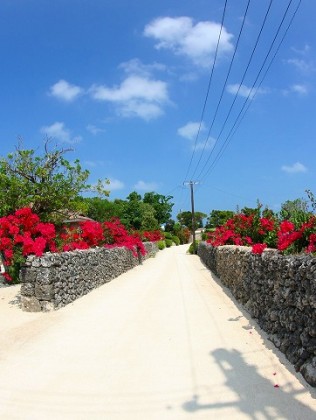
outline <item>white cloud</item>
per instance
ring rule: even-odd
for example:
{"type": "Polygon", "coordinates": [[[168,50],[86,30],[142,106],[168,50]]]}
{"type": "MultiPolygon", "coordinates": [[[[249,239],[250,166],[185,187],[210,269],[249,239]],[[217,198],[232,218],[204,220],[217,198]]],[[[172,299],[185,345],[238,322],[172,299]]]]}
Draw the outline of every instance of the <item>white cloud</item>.
{"type": "Polygon", "coordinates": [[[211,137],[210,137],[206,140],[208,141],[204,140],[203,142],[199,142],[196,144],[191,146],[196,150],[211,150],[215,146],[216,140],[215,138],[211,137]]]}
{"type": "Polygon", "coordinates": [[[287,60],[287,63],[294,66],[298,71],[305,74],[308,73],[312,72],[316,70],[316,67],[314,63],[313,62],[302,59],[293,58],[287,60]]]}
{"type": "Polygon", "coordinates": [[[95,125],[90,124],[86,127],[87,131],[88,131],[94,135],[96,135],[102,132],[105,132],[106,130],[95,126],[95,125]]]}
{"type": "Polygon", "coordinates": [[[137,75],[130,75],[118,86],[111,87],[94,85],[90,90],[92,98],[96,100],[112,102],[117,106],[118,114],[127,117],[131,117],[136,116],[148,120],[155,118],[163,114],[163,110],[162,105],[169,102],[167,84],[164,82],[159,80],[155,80],[137,75]]]}
{"type": "Polygon", "coordinates": [[[40,131],[45,135],[50,138],[52,138],[60,141],[65,143],[74,144],[79,142],[83,139],[82,138],[81,136],[72,136],[71,131],[64,126],[66,125],[62,122],[55,122],[55,123],[49,126],[45,126],[41,127],[40,131]]]}
{"type": "Polygon", "coordinates": [[[136,58],[120,64],[119,68],[122,68],[126,73],[131,74],[139,75],[148,77],[155,71],[166,71],[166,68],[167,69],[165,65],[159,63],[147,64],[142,63],[139,59],[136,58]]]}
{"type": "Polygon", "coordinates": [[[177,130],[178,135],[179,135],[190,140],[194,140],[196,138],[200,127],[200,133],[206,130],[204,123],[202,121],[201,128],[199,122],[190,122],[185,125],[181,127],[177,130]]]}
{"type": "Polygon", "coordinates": [[[124,188],[125,186],[125,184],[121,181],[117,179],[113,178],[109,178],[110,183],[107,187],[110,191],[119,190],[124,188]]]}
{"type": "Polygon", "coordinates": [[[168,97],[166,83],[158,80],[153,80],[135,75],[128,76],[119,86],[111,88],[104,86],[92,86],[91,93],[94,99],[116,102],[129,101],[129,100],[140,99],[150,102],[158,102],[158,103],[166,101],[168,97]]]}
{"type": "MultiPolygon", "coordinates": [[[[213,60],[220,31],[221,25],[217,23],[209,21],[201,21],[195,24],[190,17],[179,17],[175,18],[167,17],[162,17],[154,20],[147,25],[144,30],[144,35],[153,38],[157,40],[156,49],[167,49],[171,50],[176,54],[188,57],[196,65],[204,67],[209,67],[213,60]]],[[[233,50],[233,45],[231,42],[233,35],[227,32],[226,28],[223,26],[219,48],[219,55],[223,55],[233,50]]]]}
{"type": "Polygon", "coordinates": [[[216,140],[215,139],[211,137],[201,142],[194,142],[197,138],[198,130],[200,135],[206,131],[206,129],[205,125],[202,121],[201,127],[199,122],[190,122],[185,125],[181,127],[177,130],[177,134],[184,138],[188,139],[191,143],[191,147],[196,150],[208,150],[213,148],[215,144],[216,140]],[[200,130],[199,132],[199,128],[200,126],[200,130]]]}
{"type": "Polygon", "coordinates": [[[305,44],[303,48],[299,49],[301,48],[292,47],[291,49],[296,53],[302,55],[306,55],[311,49],[310,45],[306,44],[305,44]]]}
{"type": "Polygon", "coordinates": [[[299,173],[306,172],[307,170],[307,169],[304,165],[299,162],[297,162],[290,166],[284,165],[280,168],[284,171],[288,173],[299,173]]]}
{"type": "Polygon", "coordinates": [[[125,117],[139,117],[147,121],[156,118],[160,116],[164,113],[163,109],[159,105],[152,103],[147,102],[143,102],[139,100],[130,100],[125,103],[121,104],[120,108],[118,110],[118,115],[125,117]]]}
{"type": "Polygon", "coordinates": [[[55,97],[62,100],[69,102],[74,101],[77,97],[83,93],[83,89],[78,86],[73,85],[64,80],[59,80],[59,81],[52,86],[51,86],[50,90],[50,94],[55,97]]]}
{"type": "Polygon", "coordinates": [[[230,84],[232,85],[228,85],[226,89],[228,93],[230,93],[234,95],[238,94],[240,96],[245,97],[247,98],[248,96],[252,99],[254,95],[254,90],[244,85],[234,84],[230,84]]]}
{"type": "Polygon", "coordinates": [[[256,94],[263,94],[267,92],[265,89],[259,88],[257,89],[256,87],[252,88],[245,86],[247,85],[239,84],[229,84],[231,85],[227,85],[226,89],[228,93],[235,95],[239,95],[239,96],[251,99],[253,99],[256,94]]]}
{"type": "Polygon", "coordinates": [[[140,180],[134,185],[134,189],[136,190],[147,191],[154,191],[158,188],[158,184],[153,182],[147,182],[140,180]]]}
{"type": "Polygon", "coordinates": [[[308,89],[306,85],[296,84],[292,86],[291,85],[291,89],[292,91],[302,95],[304,95],[308,94],[308,89]]]}

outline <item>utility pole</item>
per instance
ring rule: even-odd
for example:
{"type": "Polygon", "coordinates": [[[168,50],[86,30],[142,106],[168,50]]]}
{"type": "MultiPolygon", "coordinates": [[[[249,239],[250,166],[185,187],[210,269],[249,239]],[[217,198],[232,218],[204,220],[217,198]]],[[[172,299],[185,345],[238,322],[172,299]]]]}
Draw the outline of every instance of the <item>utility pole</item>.
{"type": "Polygon", "coordinates": [[[194,200],[194,185],[198,184],[198,182],[196,181],[190,181],[188,182],[184,182],[184,185],[188,185],[190,186],[191,198],[191,205],[192,223],[192,229],[193,247],[193,252],[195,255],[197,251],[196,249],[195,230],[195,219],[194,200]]]}

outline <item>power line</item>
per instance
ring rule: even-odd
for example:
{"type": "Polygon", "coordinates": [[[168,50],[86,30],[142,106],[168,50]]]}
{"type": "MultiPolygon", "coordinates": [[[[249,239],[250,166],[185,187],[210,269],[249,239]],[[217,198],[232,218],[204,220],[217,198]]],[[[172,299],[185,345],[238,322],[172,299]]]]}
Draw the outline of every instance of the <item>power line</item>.
{"type": "Polygon", "coordinates": [[[242,32],[243,32],[244,27],[249,8],[250,2],[252,0],[248,0],[248,2],[246,6],[246,9],[243,15],[242,25],[241,26],[234,51],[229,67],[225,81],[223,85],[219,101],[216,108],[212,122],[210,127],[199,159],[196,165],[195,169],[193,173],[192,178],[194,178],[195,174],[204,154],[206,147],[210,137],[211,131],[213,127],[215,121],[224,95],[225,89],[227,85],[228,79],[230,75],[235,58],[238,48],[242,32]]]}
{"type": "MultiPolygon", "coordinates": [[[[242,77],[241,81],[236,92],[232,103],[231,104],[222,127],[218,136],[215,144],[210,153],[208,158],[205,163],[198,177],[200,177],[204,170],[207,164],[211,158],[217,144],[225,128],[232,111],[235,104],[241,88],[248,72],[251,63],[255,52],[258,46],[265,24],[266,24],[268,15],[271,9],[272,3],[273,0],[270,0],[268,8],[266,12],[254,45],[245,70],[242,77]]],[[[210,136],[210,131],[207,135],[210,136]]]]}
{"type": "Polygon", "coordinates": [[[206,106],[208,99],[214,72],[215,66],[217,59],[220,41],[222,33],[223,25],[226,13],[227,1],[229,0],[225,0],[225,2],[221,21],[221,25],[219,34],[216,47],[211,73],[208,84],[207,91],[202,110],[198,131],[195,138],[195,142],[194,147],[188,167],[185,177],[185,179],[186,179],[189,173],[192,163],[196,150],[198,138],[200,133],[204,117],[206,106]]]}
{"type": "MultiPolygon", "coordinates": [[[[261,74],[269,56],[272,50],[274,44],[280,31],[293,0],[291,0],[288,5],[286,10],[280,23],[276,34],[271,45],[258,74],[240,111],[236,118],[234,123],[227,136],[224,142],[212,163],[207,171],[203,177],[204,180],[208,174],[215,166],[218,161],[222,156],[232,138],[235,134],[238,129],[248,110],[251,105],[251,101],[248,105],[246,109],[245,108],[250,98],[254,98],[261,86],[276,57],[285,38],[292,24],[301,4],[302,0],[299,1],[296,7],[288,25],[275,52],[268,65],[259,84],[254,88],[261,74]],[[256,91],[253,93],[254,89],[256,91]]],[[[210,155],[206,163],[200,172],[199,177],[202,177],[202,173],[210,159],[211,155],[210,155]]]]}

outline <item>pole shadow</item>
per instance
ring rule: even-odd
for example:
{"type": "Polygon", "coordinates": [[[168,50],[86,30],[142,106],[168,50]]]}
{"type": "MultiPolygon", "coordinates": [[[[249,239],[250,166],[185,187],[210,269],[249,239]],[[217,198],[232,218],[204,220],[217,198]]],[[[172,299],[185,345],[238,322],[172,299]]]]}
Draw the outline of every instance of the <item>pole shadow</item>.
{"type": "Polygon", "coordinates": [[[238,412],[245,414],[247,418],[256,420],[263,418],[269,420],[281,419],[300,420],[316,420],[316,406],[313,408],[303,403],[296,398],[296,395],[309,391],[294,391],[289,384],[282,385],[282,387],[277,384],[277,376],[273,377],[276,382],[272,382],[258,373],[255,366],[250,365],[245,362],[241,353],[234,349],[230,350],[219,348],[210,353],[216,364],[224,375],[225,381],[219,385],[227,387],[228,394],[226,402],[222,397],[220,402],[207,404],[199,402],[199,395],[193,395],[192,399],[184,403],[182,407],[185,411],[193,413],[202,410],[216,410],[216,416],[220,410],[229,408],[234,409],[238,412]]]}

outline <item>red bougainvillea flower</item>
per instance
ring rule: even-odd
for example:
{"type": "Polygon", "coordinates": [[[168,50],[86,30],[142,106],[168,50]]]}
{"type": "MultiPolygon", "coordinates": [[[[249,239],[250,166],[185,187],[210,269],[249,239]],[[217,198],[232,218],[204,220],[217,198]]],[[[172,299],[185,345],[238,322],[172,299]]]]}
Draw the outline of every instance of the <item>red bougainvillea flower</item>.
{"type": "Polygon", "coordinates": [[[274,220],[272,219],[265,218],[261,218],[260,221],[260,225],[263,230],[268,231],[273,231],[274,229],[274,220]]]}
{"type": "Polygon", "coordinates": [[[295,225],[291,222],[287,220],[286,220],[282,222],[281,221],[280,228],[280,232],[281,234],[290,232],[294,231],[295,227],[295,225]]]}
{"type": "Polygon", "coordinates": [[[3,273],[2,274],[2,275],[5,279],[7,282],[12,282],[13,279],[12,278],[7,272],[3,273]]]}
{"type": "Polygon", "coordinates": [[[44,237],[49,240],[54,239],[56,236],[56,232],[55,225],[51,223],[39,223],[36,227],[36,232],[40,234],[44,237]]]}
{"type": "Polygon", "coordinates": [[[266,249],[267,245],[268,244],[262,243],[257,243],[252,246],[252,253],[256,254],[260,254],[259,255],[263,253],[264,249],[266,249]]]}
{"type": "Polygon", "coordinates": [[[283,233],[279,233],[278,235],[278,239],[277,246],[278,250],[282,251],[286,249],[291,245],[297,240],[301,238],[303,234],[302,233],[301,231],[293,231],[295,232],[290,232],[282,234],[283,233]]]}

